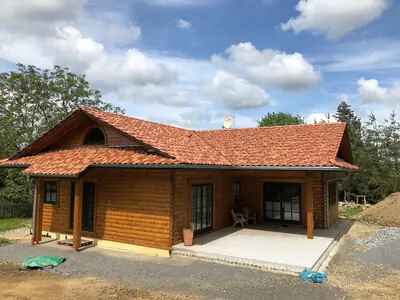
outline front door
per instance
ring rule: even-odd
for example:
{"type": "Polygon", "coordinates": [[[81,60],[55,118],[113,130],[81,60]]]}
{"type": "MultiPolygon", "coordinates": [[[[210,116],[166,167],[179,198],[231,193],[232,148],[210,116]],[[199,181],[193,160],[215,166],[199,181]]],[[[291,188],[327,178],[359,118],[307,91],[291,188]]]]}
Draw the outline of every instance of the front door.
{"type": "Polygon", "coordinates": [[[288,223],[301,223],[301,215],[302,185],[299,183],[264,183],[264,219],[267,221],[278,221],[288,223]]]}
{"type": "MultiPolygon", "coordinates": [[[[82,231],[89,232],[94,232],[94,216],[95,194],[95,183],[87,182],[83,182],[82,213],[82,231]]],[[[70,228],[73,229],[74,215],[74,203],[75,187],[75,183],[71,183],[71,198],[70,228]]]]}
{"type": "Polygon", "coordinates": [[[213,184],[204,184],[202,185],[191,185],[191,226],[195,233],[196,234],[213,229],[212,228],[213,212],[213,184]]]}

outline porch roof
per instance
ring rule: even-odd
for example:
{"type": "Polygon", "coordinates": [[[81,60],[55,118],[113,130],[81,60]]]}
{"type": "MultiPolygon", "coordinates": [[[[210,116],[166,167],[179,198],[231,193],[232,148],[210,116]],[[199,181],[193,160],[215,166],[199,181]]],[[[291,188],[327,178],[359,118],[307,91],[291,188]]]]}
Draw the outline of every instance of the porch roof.
{"type": "Polygon", "coordinates": [[[175,159],[167,158],[155,153],[149,153],[148,149],[141,147],[111,148],[107,147],[99,148],[88,147],[82,148],[67,149],[45,152],[35,155],[16,159],[0,160],[0,165],[5,166],[26,168],[22,174],[32,175],[67,176],[77,176],[86,170],[89,166],[116,165],[126,166],[135,165],[171,165],[179,163],[175,159]]]}

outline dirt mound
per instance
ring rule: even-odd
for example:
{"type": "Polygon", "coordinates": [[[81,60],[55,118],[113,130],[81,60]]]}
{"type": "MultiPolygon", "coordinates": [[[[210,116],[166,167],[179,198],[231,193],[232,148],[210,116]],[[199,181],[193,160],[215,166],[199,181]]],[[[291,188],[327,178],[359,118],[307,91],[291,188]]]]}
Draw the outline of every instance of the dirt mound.
{"type": "Polygon", "coordinates": [[[395,226],[400,227],[400,192],[397,192],[390,195],[386,198],[377,204],[372,206],[368,209],[358,215],[358,219],[365,221],[369,223],[373,223],[385,226],[395,226]]]}

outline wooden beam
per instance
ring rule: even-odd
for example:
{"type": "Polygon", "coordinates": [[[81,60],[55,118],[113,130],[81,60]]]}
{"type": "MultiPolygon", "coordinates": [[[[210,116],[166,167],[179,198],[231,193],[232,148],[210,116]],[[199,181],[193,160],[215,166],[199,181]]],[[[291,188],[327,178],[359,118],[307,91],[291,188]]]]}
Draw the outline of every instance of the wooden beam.
{"type": "Polygon", "coordinates": [[[307,217],[307,235],[308,239],[313,239],[314,237],[314,230],[313,209],[313,191],[312,178],[312,174],[307,174],[306,187],[306,197],[307,217]]]}
{"type": "Polygon", "coordinates": [[[42,234],[43,214],[43,206],[45,193],[44,190],[44,183],[43,179],[38,179],[37,182],[37,196],[36,217],[36,222],[35,239],[36,243],[40,242],[42,238],[42,234]]]}
{"type": "Polygon", "coordinates": [[[82,181],[76,181],[75,184],[74,208],[74,215],[73,236],[73,248],[77,250],[81,247],[81,239],[82,217],[82,193],[83,187],[82,189],[83,184],[82,181]]]}

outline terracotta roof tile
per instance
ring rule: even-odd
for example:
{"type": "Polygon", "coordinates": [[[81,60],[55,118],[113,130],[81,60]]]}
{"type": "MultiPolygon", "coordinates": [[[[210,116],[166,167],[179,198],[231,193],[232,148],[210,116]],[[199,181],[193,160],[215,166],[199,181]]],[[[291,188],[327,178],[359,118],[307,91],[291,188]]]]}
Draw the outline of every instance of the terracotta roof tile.
{"type": "Polygon", "coordinates": [[[142,120],[106,112],[96,110],[84,107],[80,108],[91,115],[128,134],[160,151],[168,154],[174,157],[182,163],[218,165],[232,165],[229,161],[217,152],[209,145],[203,141],[201,137],[191,131],[176,127],[142,120]]]}
{"type": "Polygon", "coordinates": [[[143,144],[143,148],[137,149],[82,148],[43,153],[36,156],[29,156],[0,163],[4,165],[11,162],[14,164],[28,162],[33,165],[24,172],[56,174],[77,174],[90,165],[102,163],[113,164],[183,164],[229,166],[302,167],[340,167],[350,169],[358,169],[353,165],[337,158],[337,154],[346,129],[346,123],[334,123],[310,125],[281,126],[223,130],[188,130],[92,109],[81,107],[69,117],[47,133],[41,138],[31,144],[12,158],[35,154],[40,151],[40,145],[48,143],[49,139],[62,128],[74,121],[72,117],[82,112],[91,118],[104,122],[127,135],[137,140],[143,144]],[[159,155],[148,155],[145,148],[155,149],[159,155]]]}
{"type": "Polygon", "coordinates": [[[330,161],[335,159],[343,136],[346,124],[344,123],[332,123],[328,124],[283,126],[222,130],[200,131],[196,132],[205,140],[234,164],[241,166],[336,166],[330,161]]]}
{"type": "Polygon", "coordinates": [[[0,161],[2,165],[29,167],[22,173],[27,174],[65,175],[78,175],[91,166],[106,164],[131,165],[143,164],[146,165],[177,164],[176,159],[166,158],[156,154],[149,154],[147,149],[140,147],[135,148],[80,148],[60,150],[41,153],[37,155],[24,157],[19,159],[0,161]]]}
{"type": "Polygon", "coordinates": [[[248,166],[293,166],[330,167],[336,166],[354,169],[358,168],[348,163],[344,164],[336,161],[336,157],[346,128],[346,123],[334,123],[303,125],[263,127],[223,130],[189,130],[100,111],[81,107],[87,113],[117,128],[151,146],[174,157],[182,163],[197,164],[248,166]]]}

